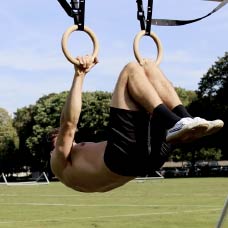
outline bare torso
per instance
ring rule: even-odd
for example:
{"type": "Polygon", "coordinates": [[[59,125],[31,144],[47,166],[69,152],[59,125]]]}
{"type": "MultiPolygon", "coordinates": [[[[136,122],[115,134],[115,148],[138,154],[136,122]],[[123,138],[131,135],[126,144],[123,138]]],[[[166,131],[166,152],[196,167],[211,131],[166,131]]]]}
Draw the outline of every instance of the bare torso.
{"type": "Polygon", "coordinates": [[[78,191],[87,192],[104,192],[118,187],[135,178],[131,177],[121,176],[110,171],[105,164],[103,159],[107,141],[97,143],[89,142],[74,144],[71,150],[69,161],[66,167],[62,172],[61,178],[59,178],[65,185],[78,191]]]}

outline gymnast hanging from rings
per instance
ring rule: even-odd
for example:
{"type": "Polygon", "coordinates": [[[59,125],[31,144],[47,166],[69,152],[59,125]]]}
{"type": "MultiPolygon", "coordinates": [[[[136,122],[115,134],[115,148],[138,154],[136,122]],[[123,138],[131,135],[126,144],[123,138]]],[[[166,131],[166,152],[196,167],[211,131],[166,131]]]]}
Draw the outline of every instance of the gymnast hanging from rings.
{"type": "Polygon", "coordinates": [[[109,191],[125,184],[137,177],[141,177],[150,176],[163,165],[172,150],[172,146],[176,144],[190,142],[205,136],[213,134],[223,127],[223,121],[220,120],[208,121],[199,117],[192,117],[182,104],[174,88],[160,69],[159,66],[162,56],[162,46],[160,41],[154,33],[150,32],[150,37],[152,37],[156,44],[158,53],[156,61],[141,58],[138,49],[138,43],[145,32],[141,31],[136,37],[134,41],[134,50],[137,61],[128,63],[122,70],[119,76],[111,99],[109,123],[107,134],[109,140],[96,143],[92,142],[86,142],[76,143],[74,139],[82,105],[82,97],[83,81],[87,75],[98,62],[97,54],[99,45],[96,37],[92,30],[87,27],[83,30],[89,34],[93,42],[94,49],[92,54],[73,58],[67,50],[67,41],[70,34],[79,28],[76,24],[65,32],[62,41],[63,51],[69,61],[73,63],[75,70],[71,87],[63,109],[61,115],[59,131],[53,134],[52,141],[54,149],[51,153],[51,168],[56,177],[65,185],[75,190],[83,192],[104,192],[109,191]]]}

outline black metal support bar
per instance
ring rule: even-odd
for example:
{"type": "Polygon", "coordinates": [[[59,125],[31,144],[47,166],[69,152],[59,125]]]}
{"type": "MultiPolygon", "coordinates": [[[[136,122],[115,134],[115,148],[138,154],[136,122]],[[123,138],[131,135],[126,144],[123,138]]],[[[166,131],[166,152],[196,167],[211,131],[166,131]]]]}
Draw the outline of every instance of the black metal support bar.
{"type": "Polygon", "coordinates": [[[58,1],[62,7],[63,7],[65,11],[68,15],[68,16],[72,17],[73,16],[72,13],[72,9],[68,3],[64,0],[58,0],[58,1]]]}

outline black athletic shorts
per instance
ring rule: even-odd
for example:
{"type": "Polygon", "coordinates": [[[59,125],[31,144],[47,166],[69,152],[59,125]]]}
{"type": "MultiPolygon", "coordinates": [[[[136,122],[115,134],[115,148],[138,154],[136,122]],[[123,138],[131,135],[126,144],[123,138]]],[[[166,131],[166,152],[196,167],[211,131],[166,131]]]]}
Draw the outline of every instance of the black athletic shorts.
{"type": "Polygon", "coordinates": [[[167,158],[168,154],[171,149],[169,145],[165,143],[166,130],[156,120],[152,118],[150,114],[144,111],[134,111],[110,107],[110,116],[108,130],[108,136],[107,145],[104,156],[105,163],[111,171],[124,176],[139,176],[143,177],[147,176],[151,176],[163,165],[167,158]]]}

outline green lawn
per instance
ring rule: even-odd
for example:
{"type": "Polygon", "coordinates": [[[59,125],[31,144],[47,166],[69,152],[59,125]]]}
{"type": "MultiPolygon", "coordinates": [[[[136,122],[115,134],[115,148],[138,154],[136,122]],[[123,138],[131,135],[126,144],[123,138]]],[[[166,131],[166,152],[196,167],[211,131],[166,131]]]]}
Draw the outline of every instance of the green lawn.
{"type": "Polygon", "coordinates": [[[20,228],[52,227],[55,228],[61,227],[66,228],[70,227],[81,228],[177,228],[213,228],[216,224],[228,193],[228,178],[181,178],[179,179],[163,179],[140,182],[133,181],[122,187],[107,193],[79,193],[67,188],[60,183],[50,183],[49,185],[27,186],[6,186],[0,185],[0,227],[9,228],[7,227],[20,228]]]}

